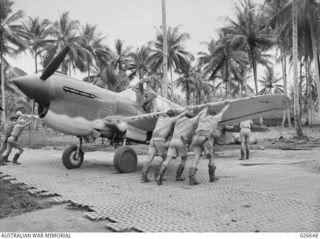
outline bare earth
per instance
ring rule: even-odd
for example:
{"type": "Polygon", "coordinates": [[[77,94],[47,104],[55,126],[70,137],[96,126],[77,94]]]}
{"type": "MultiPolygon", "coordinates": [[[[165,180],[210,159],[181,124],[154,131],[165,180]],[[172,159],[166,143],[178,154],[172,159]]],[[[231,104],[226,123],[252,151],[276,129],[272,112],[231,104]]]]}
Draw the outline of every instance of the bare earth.
{"type": "MultiPolygon", "coordinates": [[[[49,232],[47,231],[60,232],[111,232],[110,228],[106,228],[104,220],[94,221],[83,215],[89,209],[65,203],[55,203],[51,200],[51,196],[46,197],[34,196],[25,191],[20,189],[17,185],[13,185],[6,180],[3,173],[6,169],[0,167],[0,231],[23,232],[28,231],[49,232]]],[[[305,133],[309,136],[309,141],[293,139],[294,131],[280,128],[271,128],[270,132],[264,133],[255,133],[259,140],[258,144],[253,146],[253,159],[245,163],[271,162],[271,157],[277,156],[279,165],[283,160],[287,162],[293,155],[292,149],[299,155],[303,155],[304,160],[296,161],[298,163],[289,164],[288,169],[298,168],[300,172],[305,172],[304,177],[307,175],[319,177],[320,173],[320,157],[318,157],[320,147],[320,127],[304,128],[305,133]],[[255,161],[254,157],[258,157],[259,161],[255,161]]],[[[37,158],[46,158],[50,157],[59,158],[60,152],[65,146],[65,141],[77,143],[76,138],[70,137],[54,136],[52,140],[54,147],[47,146],[45,150],[27,150],[21,159],[22,165],[16,167],[24,168],[24,164],[28,164],[29,158],[36,155],[37,158]]],[[[225,146],[218,146],[217,151],[217,156],[218,160],[228,157],[237,157],[235,149],[239,149],[239,145],[229,145],[225,146]]],[[[147,153],[147,146],[134,146],[139,155],[147,153]]],[[[90,145],[89,149],[97,147],[104,150],[113,151],[112,147],[90,145]]],[[[61,167],[61,175],[72,173],[61,167]]],[[[43,147],[40,142],[39,137],[36,137],[39,141],[37,148],[43,147]]],[[[25,134],[25,144],[28,145],[28,136],[25,134]]],[[[91,155],[99,155],[103,152],[92,152],[91,155]]],[[[140,179],[139,176],[136,177],[137,183],[140,179]]],[[[155,184],[152,184],[153,187],[159,187],[155,184]]],[[[35,141],[31,136],[31,142],[35,141]]],[[[296,194],[302,194],[299,190],[296,194]]],[[[14,167],[10,165],[4,167],[14,167]]],[[[126,177],[125,174],[120,176],[126,177]]],[[[295,192],[290,193],[295,194],[295,192]]]]}

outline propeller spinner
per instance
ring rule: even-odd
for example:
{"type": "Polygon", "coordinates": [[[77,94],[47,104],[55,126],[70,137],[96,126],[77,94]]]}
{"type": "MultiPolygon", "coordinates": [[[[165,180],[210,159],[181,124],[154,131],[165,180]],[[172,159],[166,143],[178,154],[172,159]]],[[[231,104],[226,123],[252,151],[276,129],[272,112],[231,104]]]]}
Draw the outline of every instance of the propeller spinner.
{"type": "Polygon", "coordinates": [[[40,77],[40,79],[38,74],[28,75],[14,79],[13,82],[25,95],[34,100],[40,104],[44,106],[49,106],[49,92],[50,84],[46,81],[58,68],[64,59],[71,47],[67,46],[62,50],[58,53],[51,61],[45,69],[40,77]]]}

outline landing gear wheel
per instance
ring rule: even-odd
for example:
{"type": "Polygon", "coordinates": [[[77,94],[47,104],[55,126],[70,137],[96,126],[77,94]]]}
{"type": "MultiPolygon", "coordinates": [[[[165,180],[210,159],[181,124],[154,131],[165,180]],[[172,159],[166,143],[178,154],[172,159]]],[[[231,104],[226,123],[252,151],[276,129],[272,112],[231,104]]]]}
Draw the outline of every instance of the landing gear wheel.
{"type": "Polygon", "coordinates": [[[68,169],[70,169],[79,168],[82,164],[84,160],[84,154],[82,150],[81,149],[78,156],[77,153],[78,146],[74,145],[73,145],[69,147],[63,152],[62,159],[63,165],[68,169]]]}
{"type": "Polygon", "coordinates": [[[133,172],[136,170],[137,164],[137,157],[136,153],[132,148],[125,146],[124,146],[117,149],[114,156],[114,165],[119,172],[122,173],[128,173],[133,172]]]}

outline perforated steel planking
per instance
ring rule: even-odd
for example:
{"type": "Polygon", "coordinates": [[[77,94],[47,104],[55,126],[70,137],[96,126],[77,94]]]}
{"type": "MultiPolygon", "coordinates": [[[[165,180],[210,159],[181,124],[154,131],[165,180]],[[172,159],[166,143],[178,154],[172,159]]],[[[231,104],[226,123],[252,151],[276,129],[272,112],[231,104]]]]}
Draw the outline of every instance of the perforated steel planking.
{"type": "MultiPolygon", "coordinates": [[[[270,155],[268,159],[263,155],[265,152],[253,151],[251,160],[245,163],[252,166],[242,166],[238,160],[239,151],[231,151],[221,152],[216,160],[217,174],[220,178],[216,183],[209,183],[207,160],[201,160],[197,174],[197,178],[202,184],[193,187],[188,185],[188,181],[180,182],[175,182],[175,173],[180,160],[174,159],[167,172],[162,186],[158,186],[154,181],[145,184],[140,183],[141,169],[146,156],[139,156],[138,172],[127,174],[118,174],[112,165],[113,155],[109,153],[88,153],[82,167],[74,170],[66,170],[59,160],[52,160],[53,157],[33,158],[35,151],[27,150],[24,155],[23,168],[9,165],[0,169],[1,176],[25,184],[25,189],[30,189],[35,193],[46,194],[53,193],[55,202],[65,202],[92,210],[83,212],[87,217],[93,220],[104,220],[108,228],[117,231],[126,231],[131,230],[151,232],[252,232],[256,231],[275,232],[320,231],[320,225],[319,221],[320,209],[317,185],[320,181],[319,175],[311,174],[289,163],[307,160],[298,152],[292,152],[292,158],[283,159],[276,151],[268,151],[270,155]]],[[[157,158],[149,174],[152,180],[155,168],[161,161],[157,158]]],[[[192,161],[191,157],[187,163],[184,175],[188,180],[188,168],[192,161]]]]}

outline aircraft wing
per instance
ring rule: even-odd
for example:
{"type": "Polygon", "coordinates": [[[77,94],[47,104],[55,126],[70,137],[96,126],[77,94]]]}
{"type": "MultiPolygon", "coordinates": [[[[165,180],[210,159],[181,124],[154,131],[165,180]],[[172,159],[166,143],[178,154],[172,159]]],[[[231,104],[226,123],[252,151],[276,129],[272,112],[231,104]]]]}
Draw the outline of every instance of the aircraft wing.
{"type": "MultiPolygon", "coordinates": [[[[233,124],[237,124],[245,120],[257,118],[269,114],[269,113],[283,111],[289,107],[289,99],[287,96],[278,94],[280,95],[265,95],[243,98],[230,100],[230,105],[228,109],[225,113],[222,118],[221,125],[233,124]]],[[[226,100],[221,102],[209,103],[208,106],[213,108],[216,112],[220,112],[220,110],[226,105],[226,100]]]]}
{"type": "MultiPolygon", "coordinates": [[[[225,113],[220,124],[224,125],[231,124],[236,124],[244,120],[251,119],[266,115],[272,112],[276,112],[285,110],[289,105],[289,99],[287,96],[278,94],[280,95],[266,95],[243,98],[237,99],[229,100],[230,104],[229,108],[225,113]]],[[[158,116],[167,112],[163,111],[161,112],[138,115],[130,117],[125,118],[120,121],[125,122],[131,125],[140,129],[148,131],[152,131],[156,123],[158,116]]],[[[225,105],[226,105],[226,101],[210,103],[188,107],[186,109],[195,109],[199,110],[199,111],[205,107],[213,108],[218,114],[225,105]]],[[[186,108],[178,110],[181,112],[186,108]]]]}
{"type": "Polygon", "coordinates": [[[161,115],[165,115],[167,111],[161,111],[163,112],[159,112],[153,113],[143,114],[127,117],[123,118],[118,124],[120,128],[122,126],[120,125],[126,124],[144,131],[153,131],[154,128],[158,118],[161,115]]]}
{"type": "MultiPolygon", "coordinates": [[[[271,112],[284,111],[289,105],[289,99],[284,95],[265,95],[263,96],[258,96],[229,100],[230,104],[229,108],[225,113],[220,123],[221,125],[236,124],[244,120],[256,118],[270,113],[271,112]]],[[[143,114],[132,116],[112,116],[112,120],[109,116],[105,121],[113,124],[122,132],[127,131],[127,136],[129,139],[131,134],[134,139],[135,138],[141,141],[145,141],[145,136],[147,132],[152,132],[160,115],[164,115],[168,111],[163,111],[155,113],[143,114]]],[[[226,105],[226,101],[210,103],[179,109],[179,113],[187,109],[195,109],[199,111],[205,107],[213,108],[218,113],[226,105]]]]}

